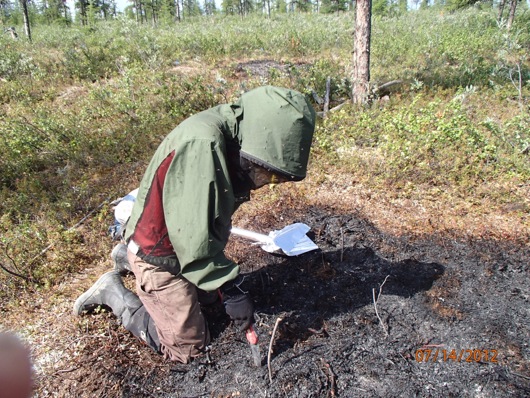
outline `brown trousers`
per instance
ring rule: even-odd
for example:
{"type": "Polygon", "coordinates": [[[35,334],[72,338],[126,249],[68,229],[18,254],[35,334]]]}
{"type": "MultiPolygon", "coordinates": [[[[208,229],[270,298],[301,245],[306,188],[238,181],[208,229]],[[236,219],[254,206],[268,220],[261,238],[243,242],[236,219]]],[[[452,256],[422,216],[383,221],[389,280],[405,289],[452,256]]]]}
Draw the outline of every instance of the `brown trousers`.
{"type": "Polygon", "coordinates": [[[195,286],[182,277],[173,275],[156,266],[147,263],[128,250],[128,259],[136,279],[136,289],[139,297],[154,322],[161,345],[161,350],[165,357],[171,360],[187,363],[194,357],[199,356],[210,341],[210,336],[206,321],[202,313],[198,299],[197,290],[195,286]]]}

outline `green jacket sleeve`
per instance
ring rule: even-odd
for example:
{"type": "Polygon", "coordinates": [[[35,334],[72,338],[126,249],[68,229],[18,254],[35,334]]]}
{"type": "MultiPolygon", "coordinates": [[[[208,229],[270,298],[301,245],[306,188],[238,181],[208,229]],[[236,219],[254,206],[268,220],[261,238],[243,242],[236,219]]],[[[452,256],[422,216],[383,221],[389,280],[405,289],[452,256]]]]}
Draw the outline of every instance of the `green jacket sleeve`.
{"type": "Polygon", "coordinates": [[[166,176],[163,197],[165,217],[168,233],[181,267],[183,277],[201,289],[208,291],[215,290],[227,281],[234,279],[239,274],[239,266],[226,258],[223,251],[230,236],[231,218],[235,208],[235,200],[228,172],[222,141],[206,138],[193,138],[181,144],[166,176]]]}

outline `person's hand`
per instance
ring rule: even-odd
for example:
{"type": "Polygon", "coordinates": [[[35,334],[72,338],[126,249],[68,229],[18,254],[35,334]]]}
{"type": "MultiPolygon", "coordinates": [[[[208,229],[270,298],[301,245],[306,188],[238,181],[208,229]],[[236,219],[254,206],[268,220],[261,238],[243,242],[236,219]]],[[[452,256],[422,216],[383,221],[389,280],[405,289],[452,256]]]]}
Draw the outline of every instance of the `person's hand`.
{"type": "Polygon", "coordinates": [[[252,302],[249,296],[245,294],[238,294],[231,296],[227,295],[223,295],[223,303],[225,307],[225,311],[233,321],[236,327],[241,331],[248,329],[254,320],[253,315],[254,311],[254,307],[252,302]]]}

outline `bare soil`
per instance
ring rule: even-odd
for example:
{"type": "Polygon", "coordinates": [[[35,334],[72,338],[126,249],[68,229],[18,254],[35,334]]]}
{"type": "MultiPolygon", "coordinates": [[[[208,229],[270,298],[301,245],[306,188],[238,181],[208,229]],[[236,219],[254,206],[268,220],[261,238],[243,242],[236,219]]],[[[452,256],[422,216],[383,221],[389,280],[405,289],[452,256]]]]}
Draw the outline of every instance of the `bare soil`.
{"type": "MultiPolygon", "coordinates": [[[[295,258],[271,255],[241,239],[231,239],[226,253],[239,263],[247,276],[245,284],[256,305],[256,327],[260,337],[262,367],[254,367],[246,338],[233,327],[218,303],[205,309],[213,336],[210,353],[187,365],[169,362],[151,351],[122,328],[110,313],[75,317],[70,313],[74,300],[110,267],[111,242],[99,237],[104,251],[95,253],[92,265],[54,289],[51,295],[22,298],[18,308],[4,308],[6,326],[21,330],[32,348],[36,374],[35,397],[505,397],[525,397],[530,395],[530,313],[528,280],[529,256],[528,213],[481,208],[479,212],[464,212],[465,202],[446,205],[374,192],[335,176],[332,182],[289,184],[272,194],[259,190],[252,201],[235,214],[234,225],[266,233],[296,221],[311,225],[310,235],[321,249],[295,258]]],[[[131,276],[125,281],[132,286],[131,276]]]]}

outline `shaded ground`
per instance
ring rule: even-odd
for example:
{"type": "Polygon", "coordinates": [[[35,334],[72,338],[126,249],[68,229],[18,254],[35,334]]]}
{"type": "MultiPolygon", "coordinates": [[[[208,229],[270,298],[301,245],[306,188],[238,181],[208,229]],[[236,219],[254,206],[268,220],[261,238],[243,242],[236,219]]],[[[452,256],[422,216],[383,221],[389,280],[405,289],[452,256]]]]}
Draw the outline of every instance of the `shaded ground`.
{"type": "Polygon", "coordinates": [[[238,220],[240,226],[264,232],[298,221],[312,226],[311,236],[321,249],[295,258],[270,255],[238,238],[231,241],[226,251],[243,267],[248,276],[246,283],[256,305],[263,367],[253,368],[249,348],[243,335],[230,325],[221,308],[214,306],[206,309],[214,338],[209,356],[185,365],[167,362],[134,339],[107,313],[75,319],[69,312],[75,296],[90,285],[94,272],[101,273],[101,263],[96,270],[87,270],[90,281],[80,280],[73,284],[77,291],[53,311],[57,319],[56,333],[42,338],[41,345],[57,344],[40,354],[35,364],[41,369],[37,396],[84,397],[396,397],[524,397],[530,395],[530,338],[528,274],[528,243],[503,243],[497,239],[429,235],[422,238],[390,235],[379,230],[357,211],[346,212],[325,206],[309,206],[291,203],[273,216],[259,212],[238,220]],[[426,348],[433,351],[427,362],[426,357],[426,348]]]}

